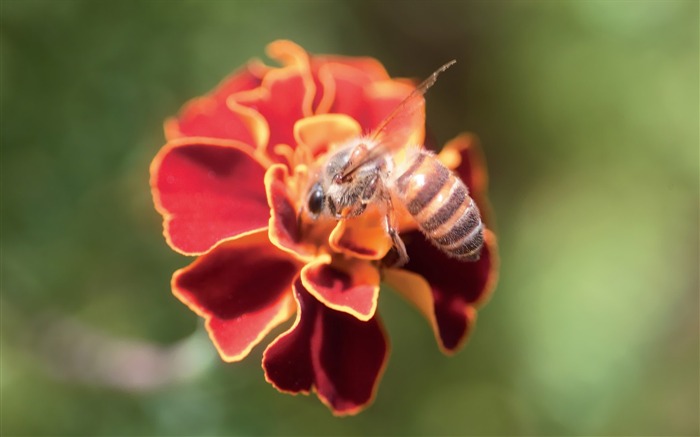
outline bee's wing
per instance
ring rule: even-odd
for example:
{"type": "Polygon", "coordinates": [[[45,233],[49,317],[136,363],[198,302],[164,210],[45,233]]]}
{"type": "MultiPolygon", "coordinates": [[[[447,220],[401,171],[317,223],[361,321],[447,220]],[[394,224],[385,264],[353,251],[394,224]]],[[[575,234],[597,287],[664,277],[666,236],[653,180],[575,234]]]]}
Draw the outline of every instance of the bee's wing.
{"type": "Polygon", "coordinates": [[[457,61],[453,60],[442,66],[434,72],[406,97],[379,125],[370,136],[370,147],[361,150],[356,156],[352,156],[347,166],[342,172],[341,177],[345,178],[362,165],[373,160],[386,153],[393,153],[406,146],[415,127],[413,120],[415,116],[424,110],[425,102],[423,96],[430,87],[436,82],[438,75],[453,65],[457,61]]]}

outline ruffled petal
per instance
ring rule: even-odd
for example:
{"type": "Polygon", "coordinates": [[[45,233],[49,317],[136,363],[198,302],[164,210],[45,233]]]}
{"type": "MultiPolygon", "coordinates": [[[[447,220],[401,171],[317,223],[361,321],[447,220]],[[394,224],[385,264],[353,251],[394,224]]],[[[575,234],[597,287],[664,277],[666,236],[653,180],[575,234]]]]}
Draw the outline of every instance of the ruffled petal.
{"type": "Polygon", "coordinates": [[[344,114],[323,114],[302,119],[296,122],[294,129],[294,136],[297,144],[307,147],[313,156],[317,156],[326,152],[332,148],[354,137],[359,136],[362,132],[361,128],[358,122],[352,118],[344,114]]]}
{"type": "Polygon", "coordinates": [[[377,306],[380,279],[378,269],[365,261],[354,259],[337,259],[331,263],[330,257],[326,256],[303,267],[300,277],[303,284],[307,291],[327,306],[332,309],[350,314],[361,320],[366,321],[374,316],[377,306]]]}
{"type": "Polygon", "coordinates": [[[263,366],[267,380],[280,391],[295,393],[308,393],[314,388],[319,398],[337,415],[356,414],[372,401],[388,355],[388,346],[383,327],[376,316],[365,323],[350,315],[330,309],[318,301],[306,291],[299,278],[294,285],[295,297],[298,308],[296,321],[290,329],[278,337],[264,352],[263,366]]]}
{"type": "Polygon", "coordinates": [[[251,90],[261,85],[263,77],[270,69],[258,60],[252,60],[247,63],[245,67],[224,79],[214,90],[210,96],[221,101],[226,101],[229,96],[235,93],[251,90]]]}
{"type": "Polygon", "coordinates": [[[292,66],[304,69],[309,69],[309,55],[302,47],[290,40],[283,39],[279,39],[268,44],[266,48],[266,52],[269,57],[278,61],[285,66],[292,66]]]}
{"type": "Polygon", "coordinates": [[[270,244],[264,231],[260,231],[241,238],[224,242],[186,267],[175,272],[171,283],[174,295],[196,313],[205,318],[207,330],[222,358],[229,362],[241,360],[274,328],[289,318],[295,310],[291,290],[291,285],[301,266],[270,244]]]}
{"type": "Polygon", "coordinates": [[[366,133],[372,128],[371,121],[371,115],[367,112],[371,103],[365,92],[366,88],[378,80],[390,80],[382,66],[380,72],[374,64],[367,70],[357,67],[370,66],[371,62],[363,65],[362,61],[355,63],[348,60],[335,57],[323,58],[327,61],[319,61],[314,56],[311,63],[318,89],[315,109],[315,113],[340,113],[349,115],[360,123],[366,133]]]}
{"type": "Polygon", "coordinates": [[[219,241],[267,227],[269,214],[264,185],[265,165],[251,155],[251,148],[233,141],[198,138],[188,138],[169,142],[163,147],[151,164],[151,187],[156,209],[164,216],[164,236],[173,249],[187,255],[199,254],[207,251],[219,241]]]}
{"type": "Polygon", "coordinates": [[[438,157],[443,164],[457,173],[469,189],[469,195],[473,198],[480,210],[482,217],[482,221],[488,225],[492,225],[492,216],[490,204],[487,197],[488,185],[488,176],[486,168],[484,156],[478,140],[474,135],[468,134],[461,134],[447,143],[439,154],[438,157]]]}
{"type": "Polygon", "coordinates": [[[269,44],[266,51],[270,57],[277,60],[284,66],[292,66],[300,69],[307,76],[307,83],[313,83],[314,93],[311,105],[313,114],[322,113],[326,113],[329,105],[333,98],[332,93],[326,92],[326,88],[332,90],[334,85],[326,73],[319,74],[317,63],[302,47],[291,41],[287,40],[278,40],[269,44]]]}
{"type": "Polygon", "coordinates": [[[388,269],[385,273],[384,280],[416,306],[424,314],[431,324],[441,350],[446,353],[453,353],[463,344],[476,317],[476,308],[484,302],[494,288],[497,280],[498,262],[496,238],[489,230],[485,230],[484,235],[485,243],[479,260],[474,262],[462,262],[448,257],[432,245],[418,231],[404,236],[410,260],[402,269],[388,269]]]}
{"type": "Polygon", "coordinates": [[[256,111],[227,103],[228,97],[235,93],[247,91],[258,87],[262,82],[262,78],[267,71],[267,67],[252,61],[247,67],[225,79],[213,92],[206,96],[192,100],[185,105],[178,116],[167,120],[165,124],[165,135],[168,140],[185,137],[205,137],[236,140],[255,148],[268,137],[267,125],[263,117],[256,111]]]}
{"type": "Polygon", "coordinates": [[[274,162],[285,162],[285,157],[275,152],[275,145],[282,144],[295,146],[293,131],[295,122],[300,119],[312,115],[311,107],[315,91],[315,87],[309,73],[296,66],[290,66],[270,71],[265,77],[261,87],[251,91],[234,94],[230,98],[240,105],[253,109],[262,115],[269,127],[269,138],[265,146],[265,152],[274,162]]]}
{"type": "Polygon", "coordinates": [[[381,62],[374,58],[370,57],[350,57],[334,55],[316,55],[311,58],[311,66],[315,69],[327,64],[337,64],[352,68],[372,82],[381,81],[390,79],[389,75],[381,62]]]}
{"type": "Polygon", "coordinates": [[[267,138],[269,134],[267,124],[260,114],[253,110],[239,105],[229,105],[224,101],[220,101],[207,97],[203,97],[191,101],[185,105],[178,118],[166,120],[165,128],[166,138],[170,140],[185,137],[203,137],[236,140],[248,146],[254,150],[266,143],[267,138]]]}
{"type": "Polygon", "coordinates": [[[368,112],[368,101],[365,93],[365,89],[371,82],[366,76],[359,74],[356,69],[346,66],[338,64],[326,64],[319,71],[319,75],[329,77],[324,83],[324,95],[331,95],[330,104],[327,112],[347,114],[356,120],[362,127],[364,132],[369,132],[372,126],[368,112]]]}

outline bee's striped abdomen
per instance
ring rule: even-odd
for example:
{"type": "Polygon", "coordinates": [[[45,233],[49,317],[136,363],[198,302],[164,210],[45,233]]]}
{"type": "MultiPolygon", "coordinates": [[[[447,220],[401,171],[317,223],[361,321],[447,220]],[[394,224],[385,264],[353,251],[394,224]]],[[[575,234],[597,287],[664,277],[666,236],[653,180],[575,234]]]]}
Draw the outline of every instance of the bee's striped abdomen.
{"type": "Polygon", "coordinates": [[[399,171],[400,173],[395,183],[395,191],[428,239],[437,247],[448,255],[461,260],[478,260],[483,244],[483,226],[478,208],[468,194],[468,190],[464,183],[441,163],[433,154],[425,150],[418,150],[399,171]]]}

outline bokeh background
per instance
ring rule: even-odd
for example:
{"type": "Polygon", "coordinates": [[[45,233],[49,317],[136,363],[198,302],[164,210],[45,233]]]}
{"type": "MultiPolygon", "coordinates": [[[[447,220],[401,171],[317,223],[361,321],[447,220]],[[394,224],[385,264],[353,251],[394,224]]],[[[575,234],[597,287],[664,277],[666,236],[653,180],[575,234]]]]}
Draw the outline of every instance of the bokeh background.
{"type": "Polygon", "coordinates": [[[7,435],[699,435],[698,228],[699,174],[698,1],[628,1],[373,2],[361,1],[1,1],[2,280],[1,313],[1,433],[7,435]],[[337,419],[314,397],[280,395],[263,380],[258,347],[246,361],[233,365],[222,364],[203,331],[200,320],[169,294],[170,273],[191,261],[166,247],[148,189],[148,165],[163,142],[162,121],[190,98],[203,94],[276,38],[291,38],[312,52],[376,56],[394,76],[422,78],[450,58],[459,61],[428,94],[428,122],[440,143],[465,130],[479,134],[488,160],[502,256],[501,281],[466,348],[453,358],[441,356],[425,320],[387,289],[379,304],[392,339],[392,355],[374,405],[356,417],[337,419]]]}

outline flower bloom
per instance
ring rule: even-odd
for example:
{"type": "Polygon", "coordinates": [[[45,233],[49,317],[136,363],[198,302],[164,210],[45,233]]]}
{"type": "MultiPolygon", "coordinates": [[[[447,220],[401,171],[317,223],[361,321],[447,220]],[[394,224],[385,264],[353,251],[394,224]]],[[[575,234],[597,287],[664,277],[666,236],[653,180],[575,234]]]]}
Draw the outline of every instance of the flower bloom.
{"type": "MultiPolygon", "coordinates": [[[[400,231],[411,261],[401,268],[388,268],[382,261],[392,247],[379,213],[371,208],[360,216],[339,221],[327,219],[311,220],[298,212],[306,198],[309,171],[338,144],[374,129],[414,88],[408,81],[391,79],[381,64],[374,59],[331,56],[311,56],[290,41],[276,41],[268,46],[268,54],[282,65],[271,68],[254,59],[207,95],[188,102],[177,117],[165,122],[166,143],[151,164],[151,185],[155,206],[164,219],[164,237],[173,250],[198,258],[172,276],[172,290],[176,297],[201,317],[219,354],[227,363],[242,360],[270,331],[294,317],[292,325],[268,345],[263,354],[264,378],[280,391],[291,393],[315,393],[337,415],[355,414],[371,402],[388,357],[388,341],[376,308],[382,280],[424,313],[443,352],[452,353],[462,345],[476,318],[476,309],[494,288],[498,261],[495,236],[485,228],[482,254],[477,262],[461,262],[447,257],[425,239],[407,214],[399,215],[400,231]]],[[[437,157],[464,180],[488,227],[490,220],[486,196],[487,176],[477,143],[471,136],[463,134],[448,142],[437,157]]],[[[422,110],[410,122],[412,142],[423,144],[425,119],[422,110]]]]}

